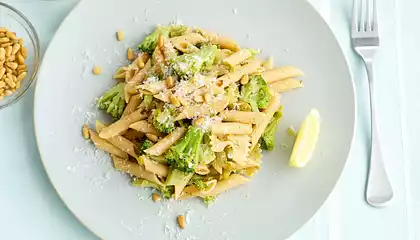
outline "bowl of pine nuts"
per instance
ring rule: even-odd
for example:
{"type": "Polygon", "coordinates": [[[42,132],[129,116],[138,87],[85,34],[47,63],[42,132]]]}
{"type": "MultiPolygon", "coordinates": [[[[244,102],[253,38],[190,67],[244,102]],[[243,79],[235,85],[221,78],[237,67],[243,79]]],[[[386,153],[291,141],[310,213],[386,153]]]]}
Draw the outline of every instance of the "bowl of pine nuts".
{"type": "Polygon", "coordinates": [[[0,2],[0,109],[4,108],[11,105],[21,99],[36,80],[38,70],[40,63],[40,48],[38,36],[35,29],[28,19],[19,11],[11,6],[4,3],[0,2]]]}

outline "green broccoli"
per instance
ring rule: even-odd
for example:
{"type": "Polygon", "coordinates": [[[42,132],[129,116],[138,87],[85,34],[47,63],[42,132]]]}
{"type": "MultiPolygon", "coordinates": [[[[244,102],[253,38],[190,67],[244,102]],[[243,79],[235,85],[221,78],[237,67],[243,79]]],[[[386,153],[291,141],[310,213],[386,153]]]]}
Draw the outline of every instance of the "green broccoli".
{"type": "Polygon", "coordinates": [[[194,53],[188,54],[184,54],[177,57],[172,60],[172,67],[176,74],[181,77],[190,76],[200,72],[202,69],[206,69],[212,66],[213,62],[214,62],[217,49],[217,47],[213,45],[209,46],[210,45],[205,45],[198,51],[194,53]]]}
{"type": "Polygon", "coordinates": [[[152,55],[157,45],[159,35],[162,35],[166,37],[172,37],[179,36],[185,33],[187,29],[187,26],[181,25],[170,25],[168,26],[158,26],[152,33],[145,37],[141,44],[138,46],[141,51],[146,52],[152,55]]]}
{"type": "Polygon", "coordinates": [[[212,162],[216,157],[215,153],[211,150],[210,142],[206,142],[208,143],[201,144],[201,149],[200,149],[198,162],[201,163],[208,164],[212,162]]]}
{"type": "Polygon", "coordinates": [[[159,191],[160,191],[161,195],[166,198],[171,198],[173,193],[174,193],[174,186],[162,186],[144,179],[135,179],[132,183],[133,186],[141,187],[146,188],[153,188],[159,191]]]}
{"type": "Polygon", "coordinates": [[[112,116],[114,120],[118,120],[121,116],[123,112],[126,105],[124,97],[124,91],[125,83],[120,83],[107,90],[104,94],[104,95],[97,100],[97,104],[99,109],[104,110],[112,116]]]}
{"type": "Polygon", "coordinates": [[[147,149],[154,145],[154,143],[148,139],[146,139],[142,141],[139,145],[139,150],[143,152],[147,149]]]}
{"type": "Polygon", "coordinates": [[[208,196],[203,198],[204,203],[208,206],[212,204],[216,199],[216,197],[214,196],[208,196]]]}
{"type": "Polygon", "coordinates": [[[229,104],[233,104],[237,102],[238,102],[239,97],[240,95],[238,85],[235,83],[231,83],[225,90],[225,94],[228,98],[229,100],[229,104]]]}
{"type": "Polygon", "coordinates": [[[163,133],[170,133],[174,130],[175,126],[174,116],[175,112],[175,109],[170,107],[164,107],[162,111],[162,109],[157,109],[154,111],[153,118],[153,124],[155,128],[159,131],[163,133]]]}
{"type": "Polygon", "coordinates": [[[201,179],[197,179],[193,181],[193,185],[195,185],[197,189],[197,190],[202,191],[206,189],[208,187],[206,183],[201,179]]]}
{"type": "Polygon", "coordinates": [[[260,107],[261,108],[263,109],[267,107],[271,97],[269,90],[265,81],[261,76],[262,75],[254,75],[250,77],[249,81],[246,85],[242,86],[241,93],[241,97],[242,99],[250,104],[252,109],[254,112],[258,112],[260,107]]]}
{"type": "Polygon", "coordinates": [[[153,95],[147,95],[149,94],[145,95],[144,94],[142,102],[140,103],[139,108],[144,108],[145,110],[149,110],[153,108],[153,97],[154,99],[153,95]]]}
{"type": "Polygon", "coordinates": [[[267,150],[273,150],[274,148],[274,137],[275,133],[277,130],[277,126],[279,122],[282,117],[282,109],[280,106],[280,109],[274,114],[273,118],[265,129],[260,139],[261,148],[267,150]]]}
{"type": "Polygon", "coordinates": [[[168,150],[165,156],[168,160],[169,165],[173,168],[186,173],[191,173],[195,171],[195,168],[199,161],[200,154],[201,148],[201,144],[203,140],[204,132],[201,128],[194,126],[190,126],[185,136],[177,143],[168,150]]]}

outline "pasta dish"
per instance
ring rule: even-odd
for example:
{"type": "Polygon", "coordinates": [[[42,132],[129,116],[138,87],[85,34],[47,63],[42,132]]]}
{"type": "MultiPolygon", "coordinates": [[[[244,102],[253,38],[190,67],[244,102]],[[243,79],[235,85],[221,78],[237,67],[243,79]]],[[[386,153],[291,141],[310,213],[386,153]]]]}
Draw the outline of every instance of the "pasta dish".
{"type": "Polygon", "coordinates": [[[282,107],[280,101],[280,93],[303,86],[302,82],[296,78],[304,75],[299,69],[291,66],[273,67],[273,58],[262,60],[258,58],[259,50],[242,48],[232,39],[206,30],[180,25],[156,26],[152,33],[145,37],[139,46],[138,53],[129,49],[127,53],[129,64],[116,70],[114,77],[118,82],[97,100],[98,107],[111,115],[114,121],[108,125],[97,120],[95,128],[83,127],[83,136],[93,142],[96,147],[110,154],[115,168],[132,176],[132,185],[142,187],[152,187],[159,191],[161,196],[180,200],[196,197],[202,198],[207,204],[221,193],[245,183],[260,169],[262,150],[271,150],[275,147],[274,136],[282,114],[282,107]]]}

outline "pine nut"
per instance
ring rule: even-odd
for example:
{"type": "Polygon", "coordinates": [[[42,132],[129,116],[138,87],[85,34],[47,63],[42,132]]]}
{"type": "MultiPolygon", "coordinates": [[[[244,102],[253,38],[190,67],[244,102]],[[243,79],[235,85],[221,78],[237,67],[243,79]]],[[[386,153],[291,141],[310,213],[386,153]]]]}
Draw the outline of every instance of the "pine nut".
{"type": "Polygon", "coordinates": [[[166,80],[166,85],[168,88],[172,88],[174,85],[174,81],[172,77],[170,75],[166,80]]]}
{"type": "Polygon", "coordinates": [[[19,65],[17,68],[17,70],[26,70],[26,65],[19,65]]]}
{"type": "Polygon", "coordinates": [[[23,65],[25,60],[20,52],[17,54],[17,60],[20,65],[23,65]]]}
{"type": "Polygon", "coordinates": [[[0,27],[0,33],[6,33],[7,32],[7,28],[3,27],[0,27]]]}
{"type": "Polygon", "coordinates": [[[116,34],[117,38],[118,41],[122,41],[124,38],[124,32],[120,30],[120,32],[119,30],[116,34]]]}
{"type": "Polygon", "coordinates": [[[152,195],[152,199],[155,203],[156,202],[160,201],[161,198],[160,198],[159,194],[155,193],[153,193],[152,195]]]}
{"type": "Polygon", "coordinates": [[[14,93],[10,90],[6,90],[4,93],[5,96],[9,96],[13,94],[14,93]]]}
{"type": "Polygon", "coordinates": [[[13,47],[9,46],[4,49],[6,49],[5,53],[6,57],[10,57],[12,52],[12,48],[13,47]]]}
{"type": "Polygon", "coordinates": [[[199,118],[194,121],[194,125],[196,126],[200,126],[204,123],[204,119],[205,118],[201,117],[199,118]]]}
{"type": "Polygon", "coordinates": [[[185,217],[183,215],[179,215],[177,218],[177,221],[180,228],[183,229],[185,228],[185,217]]]}
{"type": "Polygon", "coordinates": [[[12,45],[14,43],[10,42],[6,42],[8,43],[2,43],[0,46],[5,48],[12,45]]]}
{"type": "Polygon", "coordinates": [[[14,40],[17,39],[16,35],[13,33],[9,31],[6,33],[6,35],[7,37],[14,40]]]}
{"type": "Polygon", "coordinates": [[[140,59],[138,60],[137,61],[137,65],[139,68],[140,69],[144,68],[145,67],[145,63],[140,59]]]}
{"type": "Polygon", "coordinates": [[[0,43],[6,43],[10,41],[11,40],[7,37],[3,37],[1,38],[0,39],[0,43]]]}
{"type": "Polygon", "coordinates": [[[6,57],[5,59],[5,52],[6,54],[5,48],[1,47],[3,48],[0,48],[0,61],[5,61],[6,57]]]}
{"type": "Polygon", "coordinates": [[[0,81],[0,89],[4,88],[6,85],[7,84],[3,81],[0,81]]]}
{"type": "Polygon", "coordinates": [[[94,66],[93,70],[93,74],[98,75],[102,73],[102,69],[101,66],[94,66]]]}
{"type": "Polygon", "coordinates": [[[17,82],[16,83],[16,89],[19,89],[21,85],[21,82],[19,81],[17,82]]]}
{"type": "Polygon", "coordinates": [[[5,74],[6,70],[2,65],[0,68],[0,79],[3,78],[4,74],[5,74]]]}
{"type": "Polygon", "coordinates": [[[6,78],[5,81],[10,88],[15,88],[16,86],[16,85],[13,81],[12,79],[6,78]]]}
{"type": "Polygon", "coordinates": [[[24,43],[24,39],[23,38],[19,38],[18,42],[22,47],[24,43]]]}
{"type": "Polygon", "coordinates": [[[135,59],[135,55],[132,49],[130,48],[128,48],[127,51],[127,58],[129,61],[133,61],[135,59]]]}
{"type": "Polygon", "coordinates": [[[247,84],[249,82],[249,78],[248,74],[246,74],[241,78],[240,83],[243,85],[247,84]]]}
{"type": "Polygon", "coordinates": [[[89,129],[87,124],[84,124],[82,128],[82,135],[85,139],[89,139],[90,138],[89,129]]]}
{"type": "Polygon", "coordinates": [[[19,75],[17,78],[17,81],[20,82],[21,81],[26,77],[27,73],[28,72],[23,72],[20,74],[19,75]]]}
{"type": "Polygon", "coordinates": [[[23,47],[22,46],[20,51],[21,53],[25,60],[27,57],[27,48],[23,47]]]}
{"type": "Polygon", "coordinates": [[[204,101],[204,99],[202,95],[198,95],[194,96],[194,101],[198,103],[200,103],[204,101]]]}
{"type": "Polygon", "coordinates": [[[5,88],[4,90],[4,88],[0,88],[0,95],[4,95],[5,88]]]}
{"type": "Polygon", "coordinates": [[[6,65],[7,66],[12,69],[14,70],[17,69],[18,65],[17,63],[13,62],[7,62],[6,65]]]}
{"type": "Polygon", "coordinates": [[[169,96],[170,103],[171,102],[175,107],[179,107],[181,105],[177,97],[172,94],[169,96]]]}
{"type": "Polygon", "coordinates": [[[15,55],[17,54],[17,51],[18,53],[21,47],[21,45],[19,44],[14,44],[12,48],[12,54],[15,55]]]}
{"type": "Polygon", "coordinates": [[[164,44],[164,39],[163,35],[159,35],[158,40],[157,46],[160,48],[162,48],[164,44]]]}

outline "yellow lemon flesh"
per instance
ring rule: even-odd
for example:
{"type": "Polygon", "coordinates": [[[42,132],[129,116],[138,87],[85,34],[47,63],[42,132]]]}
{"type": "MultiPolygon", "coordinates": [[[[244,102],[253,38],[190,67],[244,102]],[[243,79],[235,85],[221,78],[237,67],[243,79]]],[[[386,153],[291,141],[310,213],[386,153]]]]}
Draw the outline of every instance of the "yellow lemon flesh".
{"type": "Polygon", "coordinates": [[[320,115],[317,109],[311,109],[311,110],[303,122],[298,132],[297,136],[292,152],[289,162],[289,165],[293,167],[300,168],[305,167],[310,160],[314,151],[315,147],[317,143],[320,131],[320,115]]]}

